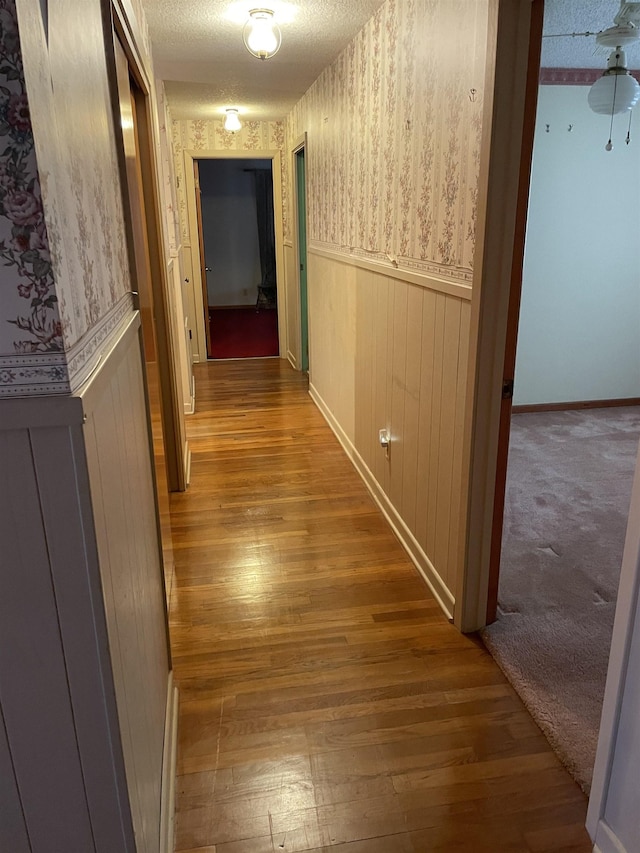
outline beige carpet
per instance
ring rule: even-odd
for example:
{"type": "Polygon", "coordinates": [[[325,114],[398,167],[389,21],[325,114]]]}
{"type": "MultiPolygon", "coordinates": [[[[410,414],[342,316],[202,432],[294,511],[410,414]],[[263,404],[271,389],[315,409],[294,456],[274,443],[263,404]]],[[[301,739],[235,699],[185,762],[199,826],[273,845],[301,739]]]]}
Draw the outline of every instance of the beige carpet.
{"type": "Polygon", "coordinates": [[[513,415],[499,595],[499,619],[482,632],[483,640],[519,694],[567,768],[585,791],[589,790],[593,768],[634,468],[640,434],[640,408],[632,407],[513,415]]]}

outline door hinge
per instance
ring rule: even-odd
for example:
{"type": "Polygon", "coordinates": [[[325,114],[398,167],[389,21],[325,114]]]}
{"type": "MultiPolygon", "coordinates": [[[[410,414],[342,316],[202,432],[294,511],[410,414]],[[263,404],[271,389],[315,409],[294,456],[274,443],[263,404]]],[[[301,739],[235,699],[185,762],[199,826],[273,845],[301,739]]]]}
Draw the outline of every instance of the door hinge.
{"type": "Polygon", "coordinates": [[[502,399],[512,399],[514,390],[514,379],[504,380],[502,386],[502,399]]]}

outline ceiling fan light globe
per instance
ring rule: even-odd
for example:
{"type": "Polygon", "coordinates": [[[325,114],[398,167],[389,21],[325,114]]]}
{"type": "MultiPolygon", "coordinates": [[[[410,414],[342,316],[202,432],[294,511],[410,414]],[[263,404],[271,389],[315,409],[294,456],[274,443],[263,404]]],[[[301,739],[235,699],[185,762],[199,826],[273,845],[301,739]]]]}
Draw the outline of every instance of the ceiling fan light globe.
{"type": "Polygon", "coordinates": [[[633,108],[640,98],[640,85],[629,73],[615,74],[606,73],[597,80],[590,89],[588,96],[588,102],[591,109],[595,113],[610,116],[625,112],[633,108]]]}

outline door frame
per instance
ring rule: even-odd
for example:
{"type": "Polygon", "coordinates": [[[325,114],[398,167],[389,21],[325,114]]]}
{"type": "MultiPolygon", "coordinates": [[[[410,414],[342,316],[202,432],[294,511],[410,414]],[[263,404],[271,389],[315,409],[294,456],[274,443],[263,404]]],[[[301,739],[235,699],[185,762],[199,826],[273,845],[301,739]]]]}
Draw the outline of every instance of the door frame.
{"type": "Polygon", "coordinates": [[[185,149],[183,153],[184,160],[185,192],[190,236],[188,250],[191,257],[192,284],[196,310],[195,329],[199,354],[207,352],[206,342],[205,315],[209,313],[204,297],[205,289],[200,268],[200,238],[197,221],[194,169],[194,160],[214,159],[241,160],[261,159],[272,160],[273,200],[275,235],[277,304],[278,320],[279,358],[286,358],[287,346],[286,338],[287,316],[287,309],[284,279],[283,238],[284,231],[283,222],[281,157],[280,150],[253,150],[243,151],[233,150],[185,149]]]}
{"type": "MultiPolygon", "coordinates": [[[[173,331],[173,313],[176,309],[172,302],[166,257],[159,180],[160,171],[157,156],[159,137],[153,76],[139,49],[142,34],[134,31],[135,24],[125,0],[112,0],[104,14],[109,16],[105,32],[117,34],[129,63],[129,68],[138,88],[136,102],[141,164],[146,216],[146,226],[154,301],[162,408],[162,413],[168,486],[170,491],[184,491],[187,486],[188,447],[186,441],[183,398],[180,372],[175,359],[178,350],[173,331]]],[[[111,66],[110,85],[115,85],[115,48],[106,38],[107,59],[111,66]]],[[[131,238],[131,225],[125,204],[125,223],[131,238]]],[[[114,106],[114,120],[117,134],[120,120],[114,106]]],[[[120,169],[125,176],[123,162],[120,169]]],[[[115,106],[118,99],[111,97],[115,106]]]]}
{"type": "MultiPolygon", "coordinates": [[[[298,184],[297,157],[300,152],[304,151],[305,173],[305,223],[308,223],[307,184],[307,133],[305,132],[296,141],[291,151],[292,201],[293,243],[296,287],[295,306],[295,327],[297,331],[295,359],[297,370],[304,370],[302,323],[302,285],[300,273],[301,265],[299,231],[298,184]]],[[[307,292],[306,317],[308,357],[310,363],[309,334],[308,289],[308,263],[305,259],[306,267],[306,288],[307,292]]],[[[307,372],[310,372],[310,364],[307,364],[307,372]]]]}
{"type": "Polygon", "coordinates": [[[463,486],[462,506],[466,511],[466,539],[461,543],[463,571],[457,581],[454,623],[463,632],[477,631],[487,623],[487,613],[497,588],[496,542],[502,534],[502,512],[506,462],[510,400],[504,405],[502,391],[510,358],[514,354],[522,263],[535,118],[544,0],[489,0],[489,7],[486,93],[480,166],[477,233],[471,308],[471,331],[464,448],[465,468],[469,473],[463,486]]]}

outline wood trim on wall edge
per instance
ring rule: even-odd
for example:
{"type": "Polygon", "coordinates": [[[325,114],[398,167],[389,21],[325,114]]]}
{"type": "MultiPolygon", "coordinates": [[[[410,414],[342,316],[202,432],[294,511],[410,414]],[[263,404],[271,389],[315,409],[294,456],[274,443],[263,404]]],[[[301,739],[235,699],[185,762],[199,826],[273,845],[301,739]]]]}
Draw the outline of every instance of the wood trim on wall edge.
{"type": "Polygon", "coordinates": [[[165,723],[165,732],[162,770],[161,793],[160,830],[160,853],[173,853],[175,844],[175,816],[178,738],[178,719],[179,699],[178,690],[173,681],[173,671],[169,671],[168,682],[165,723]]]}
{"type": "Polygon", "coordinates": [[[633,406],[640,406],[640,397],[632,397],[630,398],[619,398],[599,400],[589,400],[564,402],[515,405],[512,408],[512,413],[516,414],[590,409],[633,406]]]}
{"type": "Polygon", "coordinates": [[[362,258],[358,256],[309,245],[307,250],[309,254],[315,255],[370,271],[391,278],[422,287],[431,291],[440,292],[469,301],[471,300],[472,292],[471,285],[464,282],[447,281],[428,274],[396,267],[378,260],[362,258]]]}
{"type": "Polygon", "coordinates": [[[313,384],[309,383],[309,394],[332,430],[388,523],[404,549],[418,570],[449,621],[453,619],[454,598],[440,577],[437,571],[376,479],[350,440],[313,384]]]}

